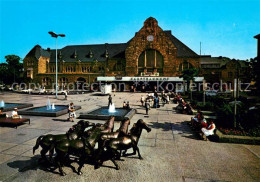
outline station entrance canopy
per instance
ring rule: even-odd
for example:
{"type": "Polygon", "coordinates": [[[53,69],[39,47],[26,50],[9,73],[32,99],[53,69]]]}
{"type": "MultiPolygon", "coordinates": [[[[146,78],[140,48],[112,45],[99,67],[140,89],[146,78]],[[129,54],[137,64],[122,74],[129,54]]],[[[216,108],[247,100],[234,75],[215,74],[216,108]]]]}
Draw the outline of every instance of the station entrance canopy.
{"type": "MultiPolygon", "coordinates": [[[[112,76],[110,77],[97,77],[97,81],[114,82],[130,82],[143,81],[147,82],[148,81],[159,81],[176,82],[183,82],[183,78],[175,77],[118,77],[120,78],[112,76]]],[[[194,77],[194,81],[197,82],[203,82],[204,78],[205,77],[194,77]]]]}

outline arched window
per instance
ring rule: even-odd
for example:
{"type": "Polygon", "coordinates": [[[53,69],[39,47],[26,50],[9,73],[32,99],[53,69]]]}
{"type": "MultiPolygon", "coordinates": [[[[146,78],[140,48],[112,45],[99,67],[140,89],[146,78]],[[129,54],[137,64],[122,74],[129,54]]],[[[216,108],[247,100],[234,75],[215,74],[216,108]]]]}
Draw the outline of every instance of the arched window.
{"type": "Polygon", "coordinates": [[[184,71],[182,70],[193,68],[193,65],[185,60],[184,62],[179,65],[179,71],[184,71]]]}
{"type": "Polygon", "coordinates": [[[138,71],[139,73],[145,71],[143,70],[147,70],[147,72],[154,72],[154,70],[157,70],[157,72],[161,72],[162,74],[163,64],[163,58],[162,54],[158,51],[153,49],[149,49],[144,51],[140,54],[140,55],[138,59],[138,71]]]}

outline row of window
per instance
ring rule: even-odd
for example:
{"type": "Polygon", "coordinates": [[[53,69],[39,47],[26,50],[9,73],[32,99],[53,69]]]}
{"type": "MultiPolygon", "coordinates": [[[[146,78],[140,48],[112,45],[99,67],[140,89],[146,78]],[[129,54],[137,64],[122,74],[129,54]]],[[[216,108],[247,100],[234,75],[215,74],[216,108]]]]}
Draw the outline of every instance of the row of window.
{"type": "MultiPolygon", "coordinates": [[[[76,71],[76,67],[66,67],[64,71],[67,73],[77,72],[76,71]]],[[[91,67],[81,67],[81,71],[84,73],[91,72],[93,71],[93,68],[91,67]]],[[[55,67],[50,67],[49,72],[54,73],[56,72],[55,67]]],[[[97,70],[100,71],[104,71],[104,67],[100,66],[102,67],[98,67],[97,70]]],[[[60,72],[60,68],[58,68],[58,72],[60,72]]]]}

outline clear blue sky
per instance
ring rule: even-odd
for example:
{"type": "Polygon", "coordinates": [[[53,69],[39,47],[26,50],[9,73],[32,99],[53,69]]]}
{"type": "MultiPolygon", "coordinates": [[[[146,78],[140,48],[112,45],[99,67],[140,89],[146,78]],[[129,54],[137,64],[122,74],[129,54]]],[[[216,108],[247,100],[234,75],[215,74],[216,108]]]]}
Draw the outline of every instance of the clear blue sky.
{"type": "Polygon", "coordinates": [[[131,39],[134,35],[143,25],[144,20],[151,16],[157,19],[160,27],[165,30],[171,30],[174,35],[198,54],[200,41],[202,42],[202,54],[217,56],[224,56],[239,59],[245,59],[256,57],[256,40],[252,37],[260,33],[260,0],[181,0],[177,1],[171,0],[166,1],[140,0],[0,0],[0,62],[5,62],[4,56],[11,54],[15,54],[23,58],[37,43],[44,48],[55,48],[55,39],[51,38],[47,32],[52,31],[66,34],[66,38],[58,38],[58,49],[68,45],[76,45],[108,43],[119,43],[126,42],[131,39]]]}

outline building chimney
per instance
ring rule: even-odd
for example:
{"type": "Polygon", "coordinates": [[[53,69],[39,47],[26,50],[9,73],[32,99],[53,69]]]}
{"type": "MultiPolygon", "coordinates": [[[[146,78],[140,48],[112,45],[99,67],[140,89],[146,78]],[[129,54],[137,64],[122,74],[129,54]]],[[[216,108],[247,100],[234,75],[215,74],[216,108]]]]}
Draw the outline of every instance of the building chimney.
{"type": "Polygon", "coordinates": [[[259,41],[260,38],[260,34],[257,35],[253,37],[257,39],[257,58],[259,61],[260,58],[260,54],[259,56],[260,52],[260,39],[259,41]]]}

